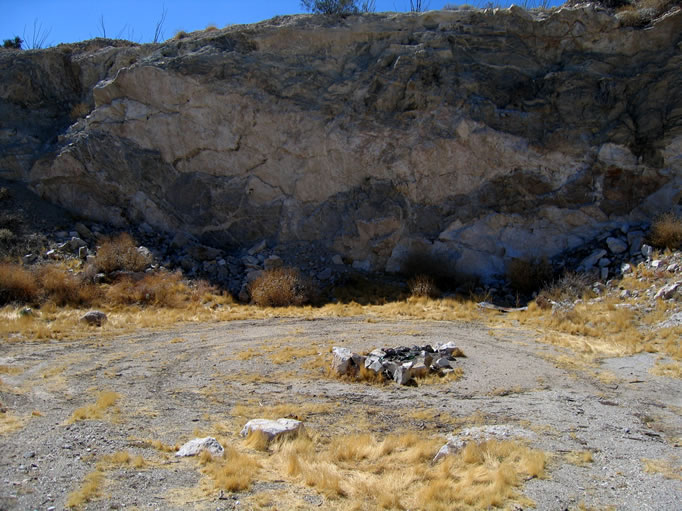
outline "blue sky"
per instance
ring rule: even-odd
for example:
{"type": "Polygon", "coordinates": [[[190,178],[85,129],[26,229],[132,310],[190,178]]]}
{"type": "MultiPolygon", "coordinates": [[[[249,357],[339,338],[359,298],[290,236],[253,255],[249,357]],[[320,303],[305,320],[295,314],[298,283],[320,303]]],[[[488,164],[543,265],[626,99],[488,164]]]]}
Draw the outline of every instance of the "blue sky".
{"type": "MultiPolygon", "coordinates": [[[[165,5],[167,16],[163,29],[165,38],[170,38],[178,30],[192,31],[202,29],[211,24],[221,28],[228,24],[256,22],[282,14],[294,14],[304,12],[300,5],[300,0],[251,1],[244,0],[0,0],[0,39],[12,38],[17,35],[29,40],[33,38],[34,32],[49,33],[44,41],[46,45],[85,40],[102,35],[101,24],[103,19],[107,37],[118,37],[139,42],[148,42],[152,40],[155,26],[165,5]]],[[[410,0],[376,0],[376,11],[409,11],[410,0]]],[[[447,3],[466,3],[461,1],[433,0],[429,2],[429,9],[440,9],[447,3]]],[[[469,0],[469,5],[483,6],[486,0],[469,0]]],[[[512,2],[496,1],[495,3],[506,5],[512,2]]],[[[522,4],[523,0],[517,0],[516,4],[522,4]]],[[[560,3],[554,0],[553,5],[560,3]]]]}

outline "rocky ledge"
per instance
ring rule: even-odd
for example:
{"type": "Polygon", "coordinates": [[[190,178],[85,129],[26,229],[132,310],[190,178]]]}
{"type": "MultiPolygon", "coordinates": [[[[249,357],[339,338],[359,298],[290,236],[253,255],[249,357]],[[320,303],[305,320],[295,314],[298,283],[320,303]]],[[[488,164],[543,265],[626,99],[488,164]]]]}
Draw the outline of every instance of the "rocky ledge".
{"type": "Polygon", "coordinates": [[[681,207],[682,187],[682,12],[677,6],[643,29],[623,26],[618,17],[589,3],[573,8],[531,12],[518,8],[352,16],[345,18],[288,15],[254,25],[201,32],[153,46],[100,40],[37,51],[0,51],[0,177],[27,183],[44,197],[92,221],[124,227],[143,224],[172,238],[187,236],[227,252],[248,249],[262,241],[294,256],[301,246],[312,246],[323,258],[338,255],[361,269],[399,271],[415,250],[435,255],[458,271],[488,278],[502,272],[511,258],[552,256],[580,246],[603,232],[650,221],[656,213],[681,207]]]}

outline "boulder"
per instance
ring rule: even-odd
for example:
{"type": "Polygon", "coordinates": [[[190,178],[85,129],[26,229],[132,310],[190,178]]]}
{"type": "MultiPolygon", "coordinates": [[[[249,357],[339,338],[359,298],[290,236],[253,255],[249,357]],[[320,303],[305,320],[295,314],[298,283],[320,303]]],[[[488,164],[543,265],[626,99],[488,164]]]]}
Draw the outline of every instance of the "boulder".
{"type": "Polygon", "coordinates": [[[433,459],[434,463],[449,455],[455,454],[461,450],[468,442],[483,442],[491,439],[502,440],[506,440],[514,438],[519,438],[530,439],[535,437],[534,433],[525,429],[511,425],[489,425],[486,426],[466,428],[456,435],[449,435],[447,443],[443,445],[433,459]]]}
{"type": "Polygon", "coordinates": [[[100,326],[109,319],[106,314],[100,311],[96,310],[92,310],[83,315],[80,319],[81,321],[86,323],[89,325],[100,326]]]}
{"type": "Polygon", "coordinates": [[[654,296],[654,299],[660,299],[667,300],[673,298],[673,297],[678,289],[682,284],[682,281],[677,281],[675,282],[671,282],[665,285],[658,290],[654,296]]]}
{"type": "Polygon", "coordinates": [[[224,452],[224,449],[220,443],[213,437],[207,437],[203,438],[196,438],[184,444],[175,454],[176,457],[184,457],[195,456],[199,454],[203,451],[207,451],[214,456],[222,456],[224,452]]]}
{"type": "Polygon", "coordinates": [[[619,254],[624,252],[628,249],[628,245],[626,242],[619,238],[612,237],[608,237],[606,241],[608,247],[610,252],[614,254],[619,254]]]}
{"type": "Polygon", "coordinates": [[[244,437],[255,431],[264,434],[269,441],[282,436],[293,436],[298,434],[303,428],[303,422],[293,419],[285,418],[281,418],[276,420],[264,419],[253,419],[247,422],[239,434],[244,437]]]}

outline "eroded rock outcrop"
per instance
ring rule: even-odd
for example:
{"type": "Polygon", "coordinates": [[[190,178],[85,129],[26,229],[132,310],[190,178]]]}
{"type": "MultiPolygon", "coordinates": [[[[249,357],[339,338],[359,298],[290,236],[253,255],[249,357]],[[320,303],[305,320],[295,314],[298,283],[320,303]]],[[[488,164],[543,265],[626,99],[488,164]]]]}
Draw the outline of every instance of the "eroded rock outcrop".
{"type": "Polygon", "coordinates": [[[157,45],[115,47],[99,40],[92,49],[76,45],[37,52],[0,52],[1,176],[28,182],[43,196],[89,218],[121,225],[144,222],[165,231],[190,233],[205,244],[225,249],[250,246],[265,238],[271,246],[315,241],[363,267],[396,272],[416,249],[440,255],[460,271],[487,276],[501,272],[508,258],[554,254],[581,244],[595,234],[679,206],[682,187],[682,11],[672,11],[645,29],[623,28],[617,18],[591,5],[532,14],[520,9],[353,16],[342,19],[308,16],[281,17],[252,26],[235,26],[157,45]],[[90,111],[87,116],[74,119],[81,110],[90,111]]]}

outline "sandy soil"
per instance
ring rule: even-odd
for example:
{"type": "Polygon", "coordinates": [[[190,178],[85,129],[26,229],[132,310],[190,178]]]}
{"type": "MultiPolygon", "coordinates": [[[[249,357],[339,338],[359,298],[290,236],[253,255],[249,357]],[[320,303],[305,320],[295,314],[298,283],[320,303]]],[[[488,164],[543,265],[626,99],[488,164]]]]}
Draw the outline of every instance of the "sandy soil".
{"type": "MultiPolygon", "coordinates": [[[[150,443],[181,444],[195,436],[220,435],[233,443],[247,418],[256,418],[258,409],[287,403],[300,410],[308,429],[327,436],[369,429],[380,435],[392,431],[422,431],[424,434],[443,438],[455,428],[474,424],[513,424],[532,432],[532,445],[549,453],[548,478],[527,481],[520,491],[536,502],[537,510],[577,509],[581,503],[588,507],[625,510],[678,510],[682,487],[679,479],[645,471],[644,460],[656,460],[679,474],[682,394],[678,380],[653,376],[647,370],[654,362],[654,354],[604,360],[600,367],[571,367],[571,353],[534,341],[532,332],[491,329],[477,324],[426,321],[376,321],[365,318],[302,320],[299,318],[184,325],[160,332],[144,331],[115,338],[101,338],[91,329],[87,337],[74,342],[0,342],[0,402],[5,411],[0,435],[0,509],[62,509],[69,493],[79,487],[103,456],[124,450],[143,456],[145,467],[114,467],[106,471],[100,498],[83,506],[84,509],[250,509],[249,497],[261,491],[292,485],[282,480],[258,481],[247,491],[231,495],[200,492],[201,474],[196,459],[176,459],[150,443]],[[459,382],[409,387],[348,383],[324,376],[330,346],[338,345],[361,351],[377,347],[457,342],[468,358],[457,359],[465,374],[459,382]],[[113,391],[121,396],[114,406],[101,410],[101,417],[70,422],[74,410],[96,402],[98,392],[113,391]],[[579,466],[567,460],[570,452],[590,450],[594,461],[579,466]],[[243,417],[243,409],[254,410],[252,417],[243,417]]],[[[299,509],[334,508],[311,487],[289,487],[299,509]]]]}

